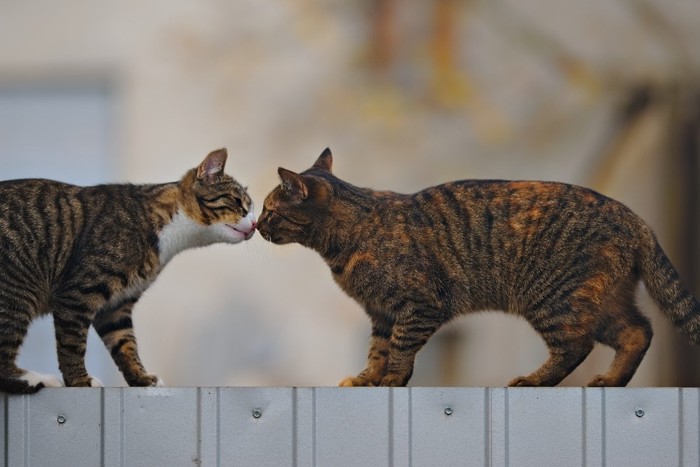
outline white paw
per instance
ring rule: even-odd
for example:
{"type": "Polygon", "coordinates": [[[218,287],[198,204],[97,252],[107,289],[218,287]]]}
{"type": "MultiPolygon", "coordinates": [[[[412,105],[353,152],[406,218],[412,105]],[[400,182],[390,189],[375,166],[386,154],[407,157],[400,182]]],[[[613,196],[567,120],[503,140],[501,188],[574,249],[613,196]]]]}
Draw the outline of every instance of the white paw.
{"type": "Polygon", "coordinates": [[[45,375],[41,374],[31,371],[27,371],[18,379],[26,381],[29,385],[33,386],[37,386],[38,384],[43,383],[44,387],[64,387],[62,380],[52,375],[45,375]]]}
{"type": "Polygon", "coordinates": [[[165,384],[161,378],[158,378],[154,386],[157,387],[164,387],[165,385],[165,384]]]}
{"type": "Polygon", "coordinates": [[[91,377],[90,380],[90,387],[96,388],[97,387],[103,387],[103,385],[101,381],[97,378],[95,377],[91,377]]]}

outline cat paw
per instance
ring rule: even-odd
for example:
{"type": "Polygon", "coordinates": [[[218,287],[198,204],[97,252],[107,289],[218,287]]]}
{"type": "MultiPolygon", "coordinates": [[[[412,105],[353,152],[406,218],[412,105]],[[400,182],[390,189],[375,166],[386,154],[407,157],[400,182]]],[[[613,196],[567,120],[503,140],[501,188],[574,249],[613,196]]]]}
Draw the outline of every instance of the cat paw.
{"type": "Polygon", "coordinates": [[[358,377],[347,377],[341,381],[338,385],[340,387],[361,387],[376,386],[364,378],[358,377]]]}
{"type": "MultiPolygon", "coordinates": [[[[354,387],[356,386],[355,382],[356,378],[354,377],[346,377],[337,385],[340,387],[354,387]]],[[[360,384],[356,385],[359,386],[359,385],[360,384]]]]}
{"type": "Polygon", "coordinates": [[[164,382],[160,378],[155,375],[143,373],[139,375],[134,375],[127,379],[129,386],[136,387],[160,387],[164,386],[164,382]]]}
{"type": "Polygon", "coordinates": [[[32,371],[26,371],[19,379],[26,381],[29,385],[35,387],[41,384],[41,387],[64,387],[63,381],[57,377],[52,375],[47,375],[36,373],[32,371]]]}
{"type": "Polygon", "coordinates": [[[86,376],[73,380],[66,380],[66,386],[71,387],[88,387],[99,388],[104,387],[102,383],[98,378],[87,375],[86,376]]]}
{"type": "Polygon", "coordinates": [[[604,375],[598,375],[592,379],[587,385],[589,387],[609,387],[620,386],[617,382],[608,377],[604,375]]]}
{"type": "Polygon", "coordinates": [[[533,387],[540,385],[528,377],[524,376],[521,376],[514,379],[508,383],[508,387],[533,387]]]}

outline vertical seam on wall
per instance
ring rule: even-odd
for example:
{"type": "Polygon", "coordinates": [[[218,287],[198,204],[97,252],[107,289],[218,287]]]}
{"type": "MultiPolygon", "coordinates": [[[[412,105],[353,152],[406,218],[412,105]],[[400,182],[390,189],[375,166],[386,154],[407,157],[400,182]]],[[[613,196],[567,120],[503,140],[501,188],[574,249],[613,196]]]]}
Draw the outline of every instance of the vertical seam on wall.
{"type": "Polygon", "coordinates": [[[413,411],[412,396],[412,388],[408,388],[407,396],[408,398],[408,425],[407,429],[408,435],[408,463],[409,467],[413,465],[412,460],[413,446],[413,438],[412,425],[413,427],[412,418],[413,411]]]}
{"type": "Polygon", "coordinates": [[[201,466],[202,452],[201,446],[202,444],[202,423],[201,419],[202,415],[201,404],[201,387],[197,387],[196,390],[196,458],[201,466]]]}
{"type": "Polygon", "coordinates": [[[601,459],[603,467],[606,467],[607,447],[606,420],[607,419],[606,398],[606,388],[601,388],[601,425],[601,459]]]}
{"type": "Polygon", "coordinates": [[[581,388],[582,414],[582,426],[581,430],[582,434],[582,465],[585,466],[587,465],[587,434],[586,430],[587,424],[587,388],[581,388]]]}
{"type": "Polygon", "coordinates": [[[489,466],[493,466],[493,444],[494,440],[493,433],[493,423],[494,419],[493,414],[493,389],[486,388],[489,394],[489,405],[488,409],[489,413],[489,419],[487,427],[487,431],[489,434],[489,447],[488,445],[489,453],[489,457],[490,461],[489,466]]]}
{"type": "Polygon", "coordinates": [[[100,408],[101,412],[100,417],[100,443],[101,447],[100,460],[101,465],[104,466],[105,464],[105,408],[106,410],[105,401],[105,387],[100,388],[100,408]]]}
{"type": "Polygon", "coordinates": [[[4,464],[2,465],[9,466],[9,406],[8,395],[4,395],[4,412],[5,416],[4,423],[4,464]]]}
{"type": "Polygon", "coordinates": [[[504,403],[505,408],[504,413],[505,413],[504,432],[505,466],[509,467],[509,445],[509,413],[510,409],[509,404],[509,392],[511,392],[507,389],[505,390],[504,403]]]}
{"type": "Polygon", "coordinates": [[[298,407],[297,409],[298,401],[298,392],[297,387],[293,387],[292,390],[292,451],[293,467],[297,467],[298,465],[298,407]]]}
{"type": "Polygon", "coordinates": [[[484,388],[484,432],[485,436],[484,443],[485,466],[492,466],[491,453],[492,438],[491,433],[492,429],[491,414],[491,396],[489,387],[484,388]]]}
{"type": "Polygon", "coordinates": [[[124,406],[124,388],[119,389],[119,421],[120,425],[119,430],[119,437],[120,441],[119,446],[119,463],[120,467],[124,467],[125,461],[124,457],[125,449],[124,447],[125,443],[125,439],[124,406]]]}
{"type": "Polygon", "coordinates": [[[388,446],[388,465],[393,467],[394,463],[394,439],[396,434],[394,428],[394,413],[393,402],[394,401],[393,392],[394,388],[390,387],[388,389],[388,423],[387,425],[389,441],[388,446]]]}
{"type": "Polygon", "coordinates": [[[221,464],[221,430],[220,415],[221,411],[220,402],[220,394],[221,388],[217,386],[216,391],[216,418],[215,416],[216,424],[216,466],[219,467],[221,464]]]}
{"type": "Polygon", "coordinates": [[[678,465],[683,467],[683,443],[684,429],[683,406],[683,393],[682,388],[678,388],[678,422],[679,426],[678,449],[678,465]]]}
{"type": "Polygon", "coordinates": [[[27,467],[29,466],[29,459],[30,455],[29,448],[29,438],[30,434],[29,425],[29,419],[30,395],[24,395],[22,396],[24,404],[24,435],[24,465],[27,467]]]}
{"type": "Polygon", "coordinates": [[[317,413],[316,394],[317,388],[314,387],[312,390],[312,448],[312,466],[316,467],[317,463],[317,452],[316,454],[317,446],[317,435],[316,431],[317,427],[316,419],[317,417],[317,413]]]}

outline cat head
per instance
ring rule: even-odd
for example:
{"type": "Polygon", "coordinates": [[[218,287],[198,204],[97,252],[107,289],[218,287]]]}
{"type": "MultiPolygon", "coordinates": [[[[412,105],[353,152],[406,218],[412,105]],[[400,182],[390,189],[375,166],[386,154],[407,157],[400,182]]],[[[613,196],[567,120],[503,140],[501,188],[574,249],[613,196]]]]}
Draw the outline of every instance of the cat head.
{"type": "Polygon", "coordinates": [[[335,179],[332,175],[332,152],[327,148],[322,153],[311,168],[299,174],[280,167],[278,171],[281,182],[265,199],[262,212],[258,224],[258,230],[265,239],[277,244],[298,243],[309,246],[310,237],[316,229],[331,212],[332,198],[332,183],[335,179]]]}
{"type": "Polygon", "coordinates": [[[224,168],[227,158],[227,149],[219,149],[208,154],[199,166],[188,171],[180,182],[181,190],[180,210],[188,220],[200,229],[205,227],[209,234],[219,237],[217,241],[235,243],[251,238],[254,234],[256,225],[253,203],[245,188],[238,183],[234,178],[224,172],[224,168]]]}

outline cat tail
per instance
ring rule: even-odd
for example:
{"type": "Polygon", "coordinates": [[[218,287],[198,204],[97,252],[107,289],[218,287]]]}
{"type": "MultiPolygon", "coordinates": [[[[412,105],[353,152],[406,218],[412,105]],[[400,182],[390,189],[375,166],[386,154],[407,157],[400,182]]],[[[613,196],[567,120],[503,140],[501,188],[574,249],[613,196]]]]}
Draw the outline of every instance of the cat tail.
{"type": "Polygon", "coordinates": [[[26,381],[22,379],[4,376],[0,376],[0,392],[11,394],[34,394],[44,387],[44,383],[40,382],[35,385],[30,384],[26,381]]]}
{"type": "Polygon", "coordinates": [[[649,294],[663,312],[682,333],[689,337],[692,342],[700,345],[700,303],[688,290],[683,284],[678,273],[659,244],[654,234],[649,229],[646,229],[646,240],[641,248],[640,262],[641,276],[649,294]]]}

